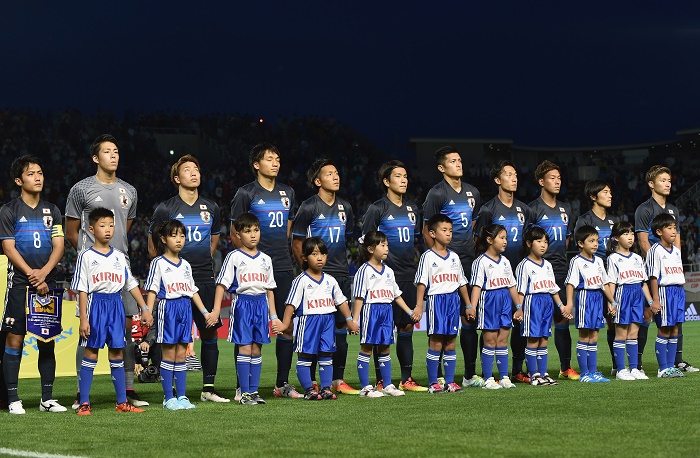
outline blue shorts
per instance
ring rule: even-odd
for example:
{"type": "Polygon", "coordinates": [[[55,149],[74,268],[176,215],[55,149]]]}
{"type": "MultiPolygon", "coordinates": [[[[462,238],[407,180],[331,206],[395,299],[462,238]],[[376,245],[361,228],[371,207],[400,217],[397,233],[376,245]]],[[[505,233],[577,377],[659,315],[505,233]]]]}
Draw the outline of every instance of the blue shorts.
{"type": "Polygon", "coordinates": [[[156,342],[163,344],[184,344],[192,342],[192,314],[191,301],[189,297],[184,297],[176,299],[160,300],[156,308],[156,342]]]}
{"type": "Polygon", "coordinates": [[[603,295],[602,290],[591,290],[581,289],[576,291],[574,300],[576,311],[576,327],[579,329],[600,329],[605,327],[605,320],[603,316],[603,295]]]}
{"type": "Polygon", "coordinates": [[[659,296],[661,304],[661,309],[659,313],[654,316],[657,327],[675,326],[685,321],[685,292],[682,285],[670,285],[668,286],[659,286],[659,296]]]}
{"type": "Polygon", "coordinates": [[[510,328],[512,325],[512,299],[508,288],[501,288],[493,290],[483,290],[481,291],[477,308],[477,329],[484,330],[496,331],[502,328],[510,328]]]}
{"type": "Polygon", "coordinates": [[[361,311],[359,323],[360,331],[360,344],[385,345],[389,345],[394,344],[393,325],[393,310],[391,304],[383,304],[376,303],[372,304],[363,304],[361,311]]]}
{"type": "Polygon", "coordinates": [[[334,353],[336,349],[335,342],[335,322],[334,313],[329,314],[313,315],[303,315],[299,317],[297,325],[294,351],[298,353],[310,354],[327,353],[334,353]]]}
{"type": "Polygon", "coordinates": [[[522,337],[550,337],[553,317],[554,301],[550,294],[543,293],[525,295],[522,308],[523,314],[523,320],[520,333],[522,337]]]}
{"type": "Polygon", "coordinates": [[[644,308],[646,301],[643,292],[642,283],[617,285],[615,290],[614,297],[615,301],[618,302],[618,307],[613,318],[613,323],[627,325],[633,323],[642,323],[644,320],[644,308]]]}
{"type": "Polygon", "coordinates": [[[457,291],[449,294],[441,294],[431,295],[427,296],[426,315],[428,329],[427,330],[428,335],[457,335],[460,324],[459,312],[460,308],[460,300],[457,291]]]}
{"type": "Polygon", "coordinates": [[[106,344],[109,349],[118,349],[126,347],[125,330],[125,321],[124,307],[120,293],[92,293],[88,295],[87,310],[87,316],[90,327],[90,336],[86,339],[80,338],[79,345],[85,347],[99,349],[103,348],[106,344]]]}
{"type": "Polygon", "coordinates": [[[235,299],[231,307],[231,315],[227,340],[238,345],[251,345],[252,343],[265,344],[270,343],[268,313],[269,315],[269,307],[266,294],[252,295],[242,294],[238,294],[235,299]]]}

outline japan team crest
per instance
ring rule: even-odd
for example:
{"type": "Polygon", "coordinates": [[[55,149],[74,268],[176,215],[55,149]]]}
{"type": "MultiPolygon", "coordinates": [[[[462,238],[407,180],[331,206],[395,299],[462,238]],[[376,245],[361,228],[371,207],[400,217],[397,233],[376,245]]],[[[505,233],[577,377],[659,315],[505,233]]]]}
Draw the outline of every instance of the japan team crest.
{"type": "Polygon", "coordinates": [[[565,213],[561,213],[561,217],[562,221],[566,224],[568,224],[568,215],[565,213]]]}
{"type": "Polygon", "coordinates": [[[207,211],[202,211],[201,213],[200,211],[200,216],[203,222],[205,223],[209,223],[211,219],[210,213],[207,211]]]}
{"type": "Polygon", "coordinates": [[[345,224],[347,220],[345,212],[339,212],[338,215],[339,219],[341,223],[345,224]]]}
{"type": "Polygon", "coordinates": [[[128,196],[124,195],[120,195],[119,199],[122,206],[123,207],[127,207],[129,204],[129,200],[128,196]]]}
{"type": "Polygon", "coordinates": [[[43,216],[43,220],[44,226],[48,229],[50,229],[52,226],[53,220],[52,216],[43,216]]]}
{"type": "Polygon", "coordinates": [[[416,223],[416,218],[415,213],[411,212],[408,213],[408,218],[411,223],[415,225],[416,223]]]}
{"type": "Polygon", "coordinates": [[[524,215],[523,213],[519,213],[517,214],[518,218],[518,221],[522,224],[524,224],[525,220],[524,215]]]}
{"type": "Polygon", "coordinates": [[[282,197],[281,200],[281,202],[285,209],[289,209],[290,207],[290,199],[286,197],[282,197]]]}
{"type": "Polygon", "coordinates": [[[476,208],[475,207],[475,199],[473,198],[469,198],[468,201],[469,204],[472,209],[476,208]]]}

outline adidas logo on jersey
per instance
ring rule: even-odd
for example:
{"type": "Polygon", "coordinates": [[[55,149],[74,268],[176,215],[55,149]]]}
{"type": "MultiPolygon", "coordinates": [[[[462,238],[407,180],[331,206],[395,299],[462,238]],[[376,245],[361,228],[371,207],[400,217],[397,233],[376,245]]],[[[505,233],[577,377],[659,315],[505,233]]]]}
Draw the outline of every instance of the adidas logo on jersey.
{"type": "Polygon", "coordinates": [[[455,205],[455,204],[454,200],[450,200],[449,203],[449,205],[455,205]]]}
{"type": "Polygon", "coordinates": [[[501,215],[498,220],[501,221],[505,220],[505,217],[502,215],[501,215]]]}
{"type": "Polygon", "coordinates": [[[184,217],[181,213],[178,213],[177,217],[176,215],[176,219],[184,219],[184,217]]]}
{"type": "Polygon", "coordinates": [[[319,214],[318,218],[319,220],[324,219],[325,219],[325,216],[323,214],[319,214]]]}
{"type": "Polygon", "coordinates": [[[387,220],[394,220],[394,219],[393,215],[389,215],[387,218],[387,220]]]}
{"type": "Polygon", "coordinates": [[[546,216],[548,215],[543,215],[542,220],[547,220],[550,219],[546,216]]]}
{"type": "Polygon", "coordinates": [[[26,217],[22,216],[19,221],[20,223],[24,223],[27,222],[27,221],[26,217]]]}
{"type": "Polygon", "coordinates": [[[163,272],[168,273],[172,272],[172,269],[170,267],[166,267],[165,271],[163,272]]]}
{"type": "Polygon", "coordinates": [[[370,280],[372,280],[376,278],[376,277],[373,273],[370,278],[370,280]]]}
{"type": "Polygon", "coordinates": [[[93,265],[93,267],[98,265],[99,263],[95,260],[93,260],[91,264],[92,267],[93,265]]]}
{"type": "Polygon", "coordinates": [[[264,203],[266,202],[262,199],[260,199],[257,203],[257,204],[262,205],[266,204],[264,203]]]}
{"type": "Polygon", "coordinates": [[[432,267],[437,267],[437,264],[434,262],[432,265],[432,267]]]}
{"type": "Polygon", "coordinates": [[[101,202],[104,200],[99,196],[97,196],[95,200],[95,202],[101,202]]]}
{"type": "Polygon", "coordinates": [[[243,267],[247,266],[245,265],[247,264],[243,261],[242,261],[240,266],[243,267]]]}
{"type": "Polygon", "coordinates": [[[313,285],[312,284],[308,284],[307,287],[307,289],[309,289],[313,288],[313,285]]]}
{"type": "Polygon", "coordinates": [[[700,321],[700,315],[698,315],[695,305],[692,302],[685,311],[685,320],[688,321],[700,321]]]}

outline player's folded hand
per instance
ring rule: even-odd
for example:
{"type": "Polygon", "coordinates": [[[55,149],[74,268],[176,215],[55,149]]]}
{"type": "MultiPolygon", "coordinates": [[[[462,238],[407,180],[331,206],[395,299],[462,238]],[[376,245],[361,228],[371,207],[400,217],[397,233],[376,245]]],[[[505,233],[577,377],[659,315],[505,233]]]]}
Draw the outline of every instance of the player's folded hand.
{"type": "Polygon", "coordinates": [[[86,339],[89,337],[90,333],[90,326],[88,322],[86,321],[83,323],[82,319],[81,322],[79,329],[79,333],[81,337],[82,338],[86,339]]]}

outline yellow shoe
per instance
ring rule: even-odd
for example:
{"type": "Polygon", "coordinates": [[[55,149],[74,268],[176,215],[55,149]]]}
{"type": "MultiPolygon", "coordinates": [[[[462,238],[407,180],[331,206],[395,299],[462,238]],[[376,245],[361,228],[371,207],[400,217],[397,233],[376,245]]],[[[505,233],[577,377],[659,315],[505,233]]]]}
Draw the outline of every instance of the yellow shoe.
{"type": "Polygon", "coordinates": [[[560,371],[559,375],[559,379],[579,380],[580,378],[580,374],[575,371],[572,367],[570,367],[565,371],[560,371]]]}
{"type": "Polygon", "coordinates": [[[332,382],[332,391],[336,393],[348,394],[357,395],[359,394],[359,390],[354,389],[343,380],[339,379],[332,382]]]}
{"type": "Polygon", "coordinates": [[[403,391],[427,392],[428,388],[420,385],[411,377],[409,377],[406,382],[400,382],[399,389],[403,391]]]}

